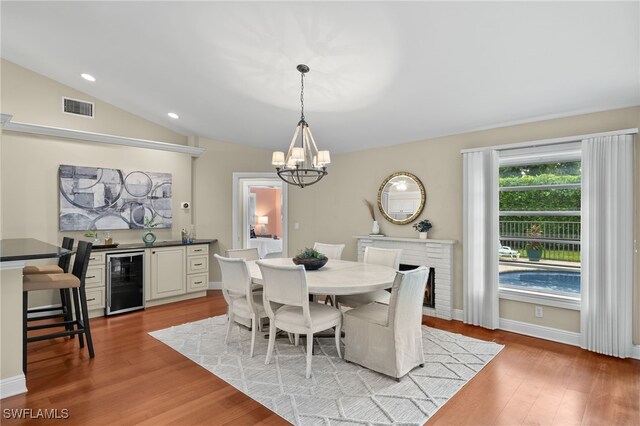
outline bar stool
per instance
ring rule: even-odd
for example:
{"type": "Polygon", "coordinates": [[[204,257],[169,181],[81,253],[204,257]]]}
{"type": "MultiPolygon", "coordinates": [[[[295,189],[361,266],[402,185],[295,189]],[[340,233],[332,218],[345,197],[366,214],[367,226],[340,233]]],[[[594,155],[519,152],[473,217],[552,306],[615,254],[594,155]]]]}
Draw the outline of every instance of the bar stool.
{"type": "MultiPolygon", "coordinates": [[[[34,308],[28,310],[28,314],[46,314],[33,317],[29,317],[28,321],[44,320],[53,318],[62,317],[69,321],[71,320],[71,293],[70,289],[60,289],[60,297],[61,303],[60,307],[34,308]]],[[[26,266],[23,269],[23,276],[29,275],[40,274],[68,273],[71,259],[71,254],[59,257],[58,265],[26,266]]],[[[69,250],[73,250],[74,238],[64,237],[62,243],[62,248],[69,250]]]]}
{"type": "Polygon", "coordinates": [[[23,277],[23,372],[27,373],[27,344],[33,342],[61,337],[78,335],[80,348],[84,348],[83,334],[86,338],[90,358],[94,358],[94,352],[89,322],[85,286],[86,273],[91,252],[92,244],[84,241],[80,241],[77,248],[76,257],[73,267],[72,273],[42,274],[27,275],[23,277]],[[31,326],[27,325],[28,307],[28,291],[47,290],[51,289],[71,289],[73,296],[75,319],[66,320],[61,322],[31,326]],[[55,327],[63,327],[67,330],[48,334],[28,337],[28,331],[46,329],[55,327]]]}

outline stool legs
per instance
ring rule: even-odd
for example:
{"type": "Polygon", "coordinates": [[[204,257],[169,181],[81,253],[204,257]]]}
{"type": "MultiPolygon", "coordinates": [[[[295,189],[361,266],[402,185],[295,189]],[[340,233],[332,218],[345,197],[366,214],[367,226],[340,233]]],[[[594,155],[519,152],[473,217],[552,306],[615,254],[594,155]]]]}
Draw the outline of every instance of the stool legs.
{"type": "MultiPolygon", "coordinates": [[[[85,331],[88,349],[90,356],[90,358],[94,358],[94,351],[92,341],[92,339],[89,322],[88,308],[85,288],[83,286],[79,288],[80,296],[80,301],[82,308],[82,325],[85,331]]],[[[82,339],[82,335],[79,335],[79,338],[82,339]]]]}
{"type": "MultiPolygon", "coordinates": [[[[77,287],[72,289],[73,294],[73,298],[76,318],[76,330],[81,328],[80,322],[81,318],[80,299],[79,294],[77,287]]],[[[78,334],[79,344],[80,348],[84,348],[84,338],[82,334],[78,334]]]]}

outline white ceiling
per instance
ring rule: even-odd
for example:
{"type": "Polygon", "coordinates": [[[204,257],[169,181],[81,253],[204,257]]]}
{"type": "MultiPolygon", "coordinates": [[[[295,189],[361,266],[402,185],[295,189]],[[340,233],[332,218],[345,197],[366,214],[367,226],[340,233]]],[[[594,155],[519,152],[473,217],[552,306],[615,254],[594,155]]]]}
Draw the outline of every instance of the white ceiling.
{"type": "Polygon", "coordinates": [[[639,2],[504,3],[366,2],[255,2],[1,2],[1,54],[4,58],[181,133],[279,150],[287,148],[299,117],[300,77],[295,65],[305,63],[312,69],[305,79],[305,114],[320,149],[342,152],[425,139],[507,124],[609,109],[640,105],[640,71],[639,2]],[[98,79],[92,84],[79,77],[85,71],[98,79]],[[172,120],[165,115],[172,110],[180,115],[180,120],[172,120]]]}

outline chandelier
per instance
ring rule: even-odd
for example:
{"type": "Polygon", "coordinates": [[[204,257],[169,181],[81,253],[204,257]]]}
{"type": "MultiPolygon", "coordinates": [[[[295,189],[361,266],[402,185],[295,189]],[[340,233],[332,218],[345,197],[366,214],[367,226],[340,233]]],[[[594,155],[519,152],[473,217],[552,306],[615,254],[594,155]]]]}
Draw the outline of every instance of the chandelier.
{"type": "Polygon", "coordinates": [[[308,65],[300,64],[296,68],[301,74],[301,117],[296,128],[290,145],[285,157],[285,152],[279,151],[273,152],[272,159],[272,163],[276,168],[277,173],[280,178],[289,184],[298,186],[302,188],[313,184],[319,181],[327,174],[326,167],[330,162],[330,154],[328,150],[319,151],[304,116],[304,76],[309,70],[308,65]]]}

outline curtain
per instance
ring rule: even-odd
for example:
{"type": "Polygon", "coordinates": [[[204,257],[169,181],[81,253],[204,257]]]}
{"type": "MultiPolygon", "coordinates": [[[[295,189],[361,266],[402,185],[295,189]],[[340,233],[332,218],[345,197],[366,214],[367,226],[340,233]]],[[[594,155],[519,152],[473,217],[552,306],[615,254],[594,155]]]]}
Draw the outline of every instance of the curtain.
{"type": "Polygon", "coordinates": [[[495,330],[499,326],[498,297],[498,244],[499,240],[498,229],[498,155],[496,151],[481,151],[463,153],[463,294],[464,322],[495,330]]]}
{"type": "Polygon", "coordinates": [[[633,137],[629,135],[615,135],[582,140],[582,228],[581,251],[582,262],[581,285],[581,347],[596,352],[625,358],[630,355],[632,339],[633,207],[633,137]]]}

